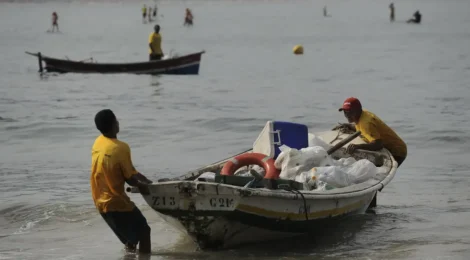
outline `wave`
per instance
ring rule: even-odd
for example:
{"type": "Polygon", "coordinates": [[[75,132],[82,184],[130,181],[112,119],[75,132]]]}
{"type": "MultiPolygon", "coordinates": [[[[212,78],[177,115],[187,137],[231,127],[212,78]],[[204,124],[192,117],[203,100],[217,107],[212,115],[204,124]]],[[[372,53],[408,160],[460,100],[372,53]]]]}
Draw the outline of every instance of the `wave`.
{"type": "Polygon", "coordinates": [[[47,224],[55,224],[47,229],[51,230],[57,228],[58,223],[77,223],[81,222],[85,225],[89,225],[88,220],[96,215],[96,210],[93,205],[86,206],[61,203],[57,204],[49,204],[33,205],[25,203],[17,203],[0,209],[0,215],[5,219],[7,227],[13,227],[14,231],[10,235],[15,235],[27,233],[37,230],[41,230],[45,229],[47,224]]]}
{"type": "Polygon", "coordinates": [[[17,120],[13,119],[14,118],[2,117],[0,115],[0,122],[17,122],[17,120]]]}
{"type": "Polygon", "coordinates": [[[461,144],[466,143],[470,136],[437,136],[429,139],[428,141],[432,142],[436,142],[453,143],[457,143],[461,144]]]}

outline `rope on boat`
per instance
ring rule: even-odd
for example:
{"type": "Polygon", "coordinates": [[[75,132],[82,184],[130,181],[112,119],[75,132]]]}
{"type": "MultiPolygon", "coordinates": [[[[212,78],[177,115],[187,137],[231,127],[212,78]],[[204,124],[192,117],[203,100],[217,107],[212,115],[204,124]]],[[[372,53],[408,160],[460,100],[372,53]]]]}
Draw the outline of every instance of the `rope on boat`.
{"type": "Polygon", "coordinates": [[[336,126],[331,130],[338,130],[337,136],[331,141],[330,140],[330,144],[337,140],[341,133],[350,134],[352,134],[356,131],[351,130],[348,125],[350,124],[348,124],[338,123],[338,126],[336,126]]]}
{"type": "Polygon", "coordinates": [[[303,201],[304,207],[305,218],[307,221],[309,220],[308,217],[307,205],[306,200],[304,196],[300,191],[293,187],[287,186],[289,187],[282,188],[286,191],[287,191],[291,192],[295,194],[299,194],[301,197],[303,201]]]}

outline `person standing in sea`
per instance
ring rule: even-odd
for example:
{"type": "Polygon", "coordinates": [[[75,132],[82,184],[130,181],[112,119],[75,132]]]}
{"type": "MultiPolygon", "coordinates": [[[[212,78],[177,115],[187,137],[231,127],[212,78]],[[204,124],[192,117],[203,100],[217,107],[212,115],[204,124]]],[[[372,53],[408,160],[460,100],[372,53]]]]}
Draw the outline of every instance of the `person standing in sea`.
{"type": "Polygon", "coordinates": [[[146,23],[147,9],[147,7],[144,3],[142,10],[142,15],[143,23],[146,23]]]}
{"type": "Polygon", "coordinates": [[[151,243],[150,228],[145,218],[141,212],[125,193],[125,182],[132,186],[138,187],[141,194],[148,194],[148,184],[153,183],[134,168],[131,158],[131,152],[128,144],[117,139],[117,135],[119,132],[119,123],[114,113],[109,109],[105,109],[100,111],[96,114],[94,119],[96,127],[101,133],[96,139],[92,148],[92,159],[90,180],[92,197],[95,205],[100,214],[118,238],[125,246],[126,252],[135,252],[138,243],[139,247],[139,253],[148,255],[151,251],[151,243]]]}
{"type": "Polygon", "coordinates": [[[394,22],[395,20],[395,10],[394,3],[392,3],[389,5],[390,13],[390,22],[394,22]]]}
{"type": "Polygon", "coordinates": [[[149,36],[149,60],[152,61],[161,60],[164,55],[161,46],[162,41],[162,37],[160,33],[160,27],[158,24],[154,26],[154,32],[152,32],[149,36]]]}
{"type": "Polygon", "coordinates": [[[56,12],[54,11],[52,14],[52,27],[51,32],[55,32],[54,31],[55,28],[57,32],[59,31],[58,20],[58,16],[56,12]]]}

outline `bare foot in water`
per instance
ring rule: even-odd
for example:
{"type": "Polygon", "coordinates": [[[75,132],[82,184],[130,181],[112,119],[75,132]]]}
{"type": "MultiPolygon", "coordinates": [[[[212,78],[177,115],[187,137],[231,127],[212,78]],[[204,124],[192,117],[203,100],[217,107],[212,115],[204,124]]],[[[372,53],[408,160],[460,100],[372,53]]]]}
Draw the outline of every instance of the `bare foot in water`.
{"type": "Polygon", "coordinates": [[[129,253],[136,253],[136,245],[127,244],[125,247],[126,252],[129,253]]]}

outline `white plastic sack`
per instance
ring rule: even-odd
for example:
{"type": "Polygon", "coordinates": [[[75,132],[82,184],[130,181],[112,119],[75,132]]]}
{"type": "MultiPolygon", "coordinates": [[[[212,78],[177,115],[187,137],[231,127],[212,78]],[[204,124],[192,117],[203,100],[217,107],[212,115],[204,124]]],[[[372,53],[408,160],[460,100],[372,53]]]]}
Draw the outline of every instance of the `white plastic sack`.
{"type": "Polygon", "coordinates": [[[356,161],[353,157],[343,158],[336,160],[330,157],[322,146],[316,146],[304,148],[298,150],[284,145],[280,147],[281,153],[275,161],[275,167],[281,170],[280,178],[294,180],[298,182],[304,183],[304,188],[309,190],[315,186],[325,189],[336,188],[340,188],[359,183],[364,182],[376,176],[378,171],[377,167],[373,163],[366,159],[356,161]],[[316,180],[312,182],[312,175],[315,175],[316,180]]]}
{"type": "Polygon", "coordinates": [[[290,148],[284,145],[279,148],[281,152],[275,161],[275,168],[282,170],[279,177],[283,179],[294,179],[297,174],[300,166],[301,168],[302,158],[300,152],[296,149],[290,148]]]}
{"type": "Polygon", "coordinates": [[[280,148],[281,153],[278,157],[275,162],[275,167],[281,170],[280,178],[294,180],[297,175],[301,173],[309,170],[315,166],[320,165],[328,156],[326,151],[323,147],[318,146],[303,148],[299,150],[282,145],[280,148]]]}
{"type": "Polygon", "coordinates": [[[355,163],[356,161],[354,157],[349,157],[347,158],[341,158],[336,162],[340,163],[341,166],[349,166],[355,163]]]}
{"type": "Polygon", "coordinates": [[[364,182],[370,179],[375,177],[377,173],[377,168],[373,163],[366,159],[362,159],[358,161],[349,166],[343,167],[343,168],[348,175],[349,176],[349,180],[351,184],[355,184],[364,182]]]}
{"type": "Polygon", "coordinates": [[[324,182],[329,185],[333,187],[339,188],[349,186],[351,182],[347,173],[340,168],[342,167],[334,166],[328,166],[326,167],[317,167],[313,169],[317,178],[317,180],[324,182]]]}
{"type": "Polygon", "coordinates": [[[308,182],[311,177],[311,175],[309,171],[305,172],[303,172],[297,175],[294,180],[297,182],[303,183],[308,182]]]}
{"type": "MultiPolygon", "coordinates": [[[[315,174],[317,179],[337,188],[345,187],[351,185],[361,183],[375,177],[377,173],[377,167],[373,163],[366,159],[362,159],[349,165],[342,165],[322,167],[315,167],[315,174]]],[[[343,163],[349,163],[353,160],[344,160],[343,163]]]]}
{"type": "Polygon", "coordinates": [[[326,150],[327,150],[333,146],[327,143],[320,137],[318,137],[313,134],[309,133],[308,136],[308,146],[310,147],[319,146],[326,150]]]}
{"type": "Polygon", "coordinates": [[[327,159],[326,159],[319,165],[317,165],[321,167],[328,166],[341,166],[341,167],[345,166],[349,166],[355,163],[357,161],[353,158],[355,157],[341,158],[338,160],[333,159],[332,157],[328,156],[327,159]]]}
{"type": "Polygon", "coordinates": [[[303,172],[299,174],[295,177],[295,181],[298,182],[303,183],[303,189],[306,190],[311,190],[315,188],[318,188],[319,183],[320,184],[316,178],[315,174],[316,173],[312,170],[304,172],[303,172]]]}

